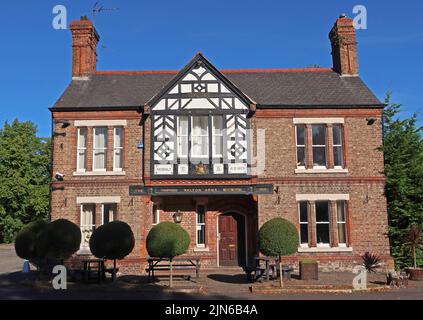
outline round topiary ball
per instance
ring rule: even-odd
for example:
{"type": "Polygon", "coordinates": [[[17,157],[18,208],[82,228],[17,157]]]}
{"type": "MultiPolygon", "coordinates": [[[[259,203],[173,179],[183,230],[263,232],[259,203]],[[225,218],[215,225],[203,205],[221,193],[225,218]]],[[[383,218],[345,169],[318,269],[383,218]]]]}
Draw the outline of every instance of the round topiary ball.
{"type": "Polygon", "coordinates": [[[28,260],[32,260],[37,258],[37,254],[36,249],[38,238],[41,232],[45,229],[49,222],[42,220],[38,220],[33,222],[32,222],[19,232],[15,240],[15,249],[16,253],[20,258],[28,260]]]}
{"type": "Polygon", "coordinates": [[[162,222],[151,229],[147,237],[147,250],[150,257],[168,258],[171,259],[186,252],[188,250],[191,240],[188,232],[179,225],[175,223],[171,222],[162,222]]]}
{"type": "Polygon", "coordinates": [[[283,256],[293,254],[297,252],[299,241],[299,237],[298,232],[295,225],[287,220],[280,218],[275,218],[267,222],[260,228],[259,233],[259,246],[260,250],[264,255],[269,256],[283,256]]]}
{"type": "Polygon", "coordinates": [[[99,258],[112,259],[122,259],[133,251],[135,243],[134,235],[129,225],[121,221],[112,221],[114,222],[107,223],[101,226],[94,231],[89,242],[90,249],[92,254],[99,258]]]}
{"type": "Polygon", "coordinates": [[[60,219],[49,223],[41,233],[38,240],[36,252],[43,258],[64,260],[70,257],[80,248],[81,238],[81,233],[80,229],[76,224],[64,219],[60,219]]]}

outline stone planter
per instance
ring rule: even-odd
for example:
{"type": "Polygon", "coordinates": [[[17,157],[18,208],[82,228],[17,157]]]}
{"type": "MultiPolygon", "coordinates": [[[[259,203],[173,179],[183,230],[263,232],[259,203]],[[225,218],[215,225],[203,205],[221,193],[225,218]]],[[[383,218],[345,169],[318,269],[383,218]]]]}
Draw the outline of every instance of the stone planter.
{"type": "Polygon", "coordinates": [[[409,279],[415,281],[423,281],[423,268],[406,268],[405,271],[410,276],[409,279]]]}
{"type": "Polygon", "coordinates": [[[300,279],[303,280],[318,280],[318,265],[317,261],[300,261],[299,264],[299,271],[300,279]]]}

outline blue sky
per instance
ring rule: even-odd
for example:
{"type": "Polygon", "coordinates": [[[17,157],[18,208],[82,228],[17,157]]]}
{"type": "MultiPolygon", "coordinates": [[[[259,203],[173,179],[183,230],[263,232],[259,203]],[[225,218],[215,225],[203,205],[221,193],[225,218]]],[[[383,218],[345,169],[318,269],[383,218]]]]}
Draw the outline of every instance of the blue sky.
{"type": "MultiPolygon", "coordinates": [[[[103,0],[102,4],[109,8],[119,7],[119,10],[97,15],[94,22],[101,36],[98,70],[129,70],[180,69],[200,50],[219,68],[226,69],[245,68],[300,68],[316,64],[327,68],[332,66],[328,33],[339,14],[344,12],[351,16],[354,5],[365,5],[368,11],[368,30],[358,30],[360,75],[377,96],[382,100],[386,91],[392,91],[394,100],[404,105],[404,117],[420,111],[423,105],[423,84],[421,76],[423,69],[423,2],[419,0],[390,1],[308,0],[284,1],[216,0],[212,1],[174,0],[153,1],[103,0]]],[[[68,21],[78,19],[82,15],[91,15],[91,10],[96,0],[46,0],[40,1],[23,0],[2,3],[0,11],[0,35],[2,42],[0,54],[0,123],[16,118],[35,121],[42,136],[50,135],[50,114],[48,110],[60,96],[71,79],[71,36],[69,30],[56,30],[52,29],[53,7],[59,4],[67,6],[68,21]]]]}

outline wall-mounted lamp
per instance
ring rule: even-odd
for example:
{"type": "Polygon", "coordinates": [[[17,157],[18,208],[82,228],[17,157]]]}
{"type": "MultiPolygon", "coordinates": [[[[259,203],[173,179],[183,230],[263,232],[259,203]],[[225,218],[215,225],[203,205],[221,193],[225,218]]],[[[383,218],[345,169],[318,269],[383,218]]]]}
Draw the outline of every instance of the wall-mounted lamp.
{"type": "Polygon", "coordinates": [[[179,210],[173,214],[173,218],[174,222],[178,224],[182,222],[183,213],[179,210]]]}
{"type": "Polygon", "coordinates": [[[144,144],[145,143],[142,142],[138,143],[137,148],[139,149],[143,149],[144,148],[144,144]]]}
{"type": "Polygon", "coordinates": [[[64,181],[65,174],[59,172],[58,171],[55,175],[56,180],[60,181],[64,181]]]}
{"type": "Polygon", "coordinates": [[[56,121],[56,123],[62,124],[62,128],[66,128],[70,126],[71,124],[69,120],[58,120],[60,121],[56,121]]]}
{"type": "Polygon", "coordinates": [[[372,117],[370,118],[366,118],[367,124],[368,125],[373,125],[376,121],[376,119],[372,117]]]}

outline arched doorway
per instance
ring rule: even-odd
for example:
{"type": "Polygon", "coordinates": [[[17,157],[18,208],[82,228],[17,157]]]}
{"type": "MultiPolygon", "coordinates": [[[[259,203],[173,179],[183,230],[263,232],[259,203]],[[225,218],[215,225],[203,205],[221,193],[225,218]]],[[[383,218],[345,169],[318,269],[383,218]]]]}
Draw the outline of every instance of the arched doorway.
{"type": "Polygon", "coordinates": [[[230,213],[225,213],[218,216],[218,225],[219,243],[218,247],[219,263],[220,266],[246,266],[246,220],[245,216],[234,212],[228,212],[230,213]]]}

